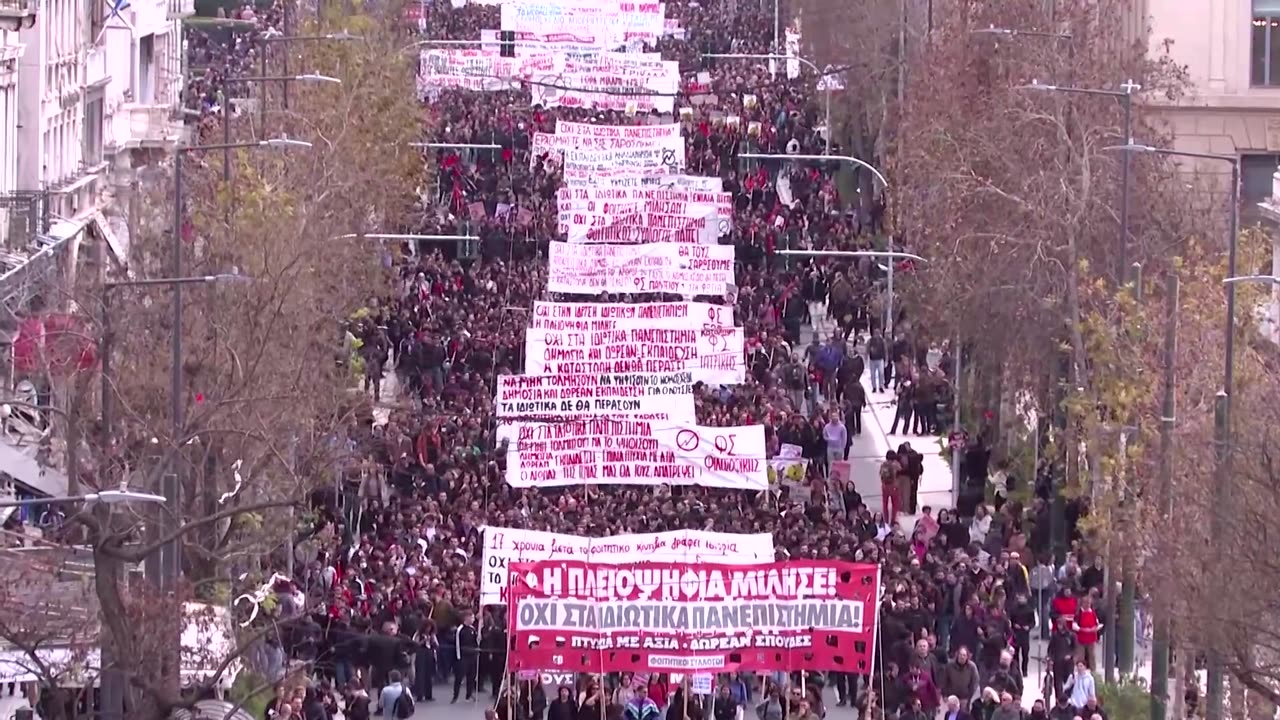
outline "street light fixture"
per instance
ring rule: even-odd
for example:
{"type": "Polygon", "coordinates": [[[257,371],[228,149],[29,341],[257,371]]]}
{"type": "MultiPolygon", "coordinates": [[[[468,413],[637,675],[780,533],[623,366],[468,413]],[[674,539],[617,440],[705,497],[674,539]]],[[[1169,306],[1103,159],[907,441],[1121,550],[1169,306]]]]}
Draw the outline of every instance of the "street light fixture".
{"type": "MultiPolygon", "coordinates": [[[[778,60],[795,60],[812,69],[817,77],[823,77],[823,72],[812,62],[797,55],[773,54],[716,53],[703,53],[702,58],[743,59],[778,60]]],[[[831,125],[831,83],[826,83],[824,88],[825,94],[825,123],[826,133],[824,154],[829,155],[830,151],[832,130],[831,125]]]]}
{"type": "Polygon", "coordinates": [[[795,161],[835,161],[851,163],[867,170],[872,173],[885,189],[889,186],[886,178],[879,170],[865,161],[852,156],[830,155],[783,154],[738,153],[738,157],[750,159],[765,159],[795,161]]]}
{"type": "Polygon", "coordinates": [[[1070,41],[1074,37],[1069,33],[1018,29],[998,27],[992,25],[986,28],[982,28],[971,30],[969,34],[976,35],[992,35],[1014,37],[1024,36],[1030,37],[1060,39],[1070,41]]]}
{"type": "Polygon", "coordinates": [[[459,235],[437,234],[396,234],[374,233],[354,233],[341,235],[334,238],[336,240],[347,240],[362,239],[380,241],[414,241],[419,240],[426,241],[445,242],[461,240],[472,241],[479,241],[480,237],[467,234],[459,235]]]}
{"type": "MultiPolygon", "coordinates": [[[[1211,537],[1215,544],[1221,544],[1226,528],[1225,513],[1229,511],[1231,499],[1230,475],[1231,471],[1231,425],[1230,420],[1234,373],[1235,288],[1238,283],[1248,281],[1264,281],[1265,276],[1237,277],[1237,244],[1239,229],[1240,185],[1240,158],[1236,156],[1175,150],[1137,143],[1127,137],[1126,144],[1102,148],[1111,151],[1120,151],[1126,154],[1137,153],[1179,157],[1228,163],[1231,167],[1227,277],[1223,282],[1226,294],[1225,352],[1222,387],[1215,399],[1216,477],[1218,496],[1211,519],[1211,537]]],[[[1206,717],[1210,720],[1223,720],[1224,669],[1220,654],[1211,650],[1209,654],[1206,687],[1206,717]]],[[[1153,671],[1153,704],[1168,695],[1167,666],[1161,678],[1153,671]]],[[[1167,659],[1168,635],[1155,641],[1155,645],[1163,645],[1167,659]]]]}
{"type": "Polygon", "coordinates": [[[500,150],[504,147],[498,144],[488,143],[449,143],[416,142],[407,144],[411,147],[435,149],[468,149],[491,150],[500,150]]]}
{"type": "Polygon", "coordinates": [[[1224,284],[1243,283],[1254,283],[1280,285],[1280,276],[1262,275],[1251,275],[1249,276],[1228,277],[1223,280],[1224,284]]]}
{"type": "MultiPolygon", "coordinates": [[[[304,74],[271,76],[266,75],[264,65],[262,74],[255,76],[234,76],[226,78],[225,83],[228,90],[237,83],[263,83],[280,82],[286,85],[291,82],[312,82],[342,85],[341,79],[316,72],[304,74]]],[[[230,110],[231,100],[229,91],[222,104],[223,141],[226,145],[232,142],[231,135],[230,110]]],[[[266,124],[266,104],[260,95],[259,102],[260,128],[265,132],[266,124]]],[[[230,155],[229,150],[224,155],[223,182],[230,182],[230,155]]],[[[265,64],[265,51],[262,55],[265,64]]]]}
{"type": "Polygon", "coordinates": [[[0,508],[26,507],[53,504],[75,503],[115,505],[130,502],[161,504],[165,502],[165,496],[148,493],[135,492],[122,485],[120,489],[102,491],[80,495],[7,501],[0,501],[0,508]]]}
{"type": "Polygon", "coordinates": [[[262,42],[289,42],[312,41],[354,41],[363,40],[362,36],[354,35],[344,30],[337,33],[310,35],[286,35],[282,32],[274,28],[270,28],[258,37],[262,42]]]}
{"type": "MultiPolygon", "coordinates": [[[[182,289],[184,285],[209,282],[208,276],[200,276],[197,281],[184,276],[183,248],[184,194],[184,158],[186,154],[238,149],[265,148],[287,149],[312,147],[311,143],[281,137],[258,141],[190,146],[179,146],[174,152],[174,210],[171,232],[171,271],[173,304],[173,317],[171,345],[171,416],[173,441],[180,444],[184,423],[185,397],[182,391],[183,381],[183,296],[182,289]]],[[[176,543],[170,542],[161,551],[162,564],[167,559],[165,577],[167,586],[171,586],[178,576],[179,568],[176,543]]],[[[182,463],[175,460],[173,472],[166,477],[172,484],[164,493],[177,509],[182,481],[182,463]]]]}
{"type": "MultiPolygon", "coordinates": [[[[856,157],[835,155],[777,154],[740,153],[737,157],[752,159],[780,160],[789,161],[833,161],[846,162],[868,170],[877,179],[886,190],[889,185],[884,175],[877,169],[869,163],[856,157]]],[[[887,274],[887,312],[888,316],[885,325],[885,335],[892,342],[893,321],[894,317],[893,311],[894,264],[890,262],[887,274]]],[[[892,249],[892,240],[890,240],[890,249],[892,249]]]]}

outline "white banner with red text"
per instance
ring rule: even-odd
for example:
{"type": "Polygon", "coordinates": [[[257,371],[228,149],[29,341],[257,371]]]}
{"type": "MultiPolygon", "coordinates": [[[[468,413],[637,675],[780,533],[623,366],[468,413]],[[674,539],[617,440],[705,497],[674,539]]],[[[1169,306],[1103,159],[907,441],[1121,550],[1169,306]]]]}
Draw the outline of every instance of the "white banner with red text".
{"type": "Polygon", "coordinates": [[[559,107],[624,112],[632,115],[654,111],[664,114],[672,114],[679,85],[679,75],[645,76],[603,71],[587,72],[567,72],[530,77],[531,105],[549,108],[559,107]]]}
{"type": "MultiPolygon", "coordinates": [[[[563,162],[563,155],[566,150],[612,151],[658,148],[664,150],[664,159],[669,156],[670,162],[659,162],[678,169],[683,169],[685,161],[685,144],[678,124],[623,126],[596,126],[583,123],[558,122],[556,133],[534,133],[531,146],[531,163],[536,163],[539,159],[548,158],[555,162],[563,162]],[[580,131],[579,128],[598,128],[595,132],[580,131]]],[[[630,166],[631,162],[620,159],[612,164],[611,169],[630,166]]]]}
{"type": "Polygon", "coordinates": [[[601,209],[603,203],[624,203],[647,202],[680,203],[693,206],[710,205],[715,208],[715,216],[720,219],[730,219],[734,211],[732,193],[706,191],[681,188],[621,188],[596,186],[581,188],[561,188],[556,195],[558,210],[565,211],[608,212],[601,209]]]}
{"type": "Polygon", "coordinates": [[[665,3],[647,3],[628,0],[593,0],[589,4],[577,0],[522,0],[518,3],[510,2],[501,5],[501,30],[542,34],[569,33],[607,39],[608,43],[623,43],[633,40],[654,41],[666,32],[665,3]]]}
{"type": "MultiPolygon", "coordinates": [[[[590,34],[517,32],[514,37],[515,43],[514,49],[516,57],[549,53],[585,57],[589,57],[603,51],[608,45],[608,38],[598,38],[590,34]]],[[[502,43],[499,29],[482,29],[480,33],[481,50],[500,53],[502,43]]]]}
{"type": "Polygon", "coordinates": [[[714,206],[688,206],[682,203],[667,203],[652,201],[643,201],[638,203],[608,204],[610,213],[562,212],[558,213],[558,230],[571,243],[614,243],[618,244],[679,243],[715,244],[722,234],[727,234],[731,225],[728,220],[717,220],[714,206]]]}
{"type": "Polygon", "coordinates": [[[633,168],[622,168],[608,172],[601,172],[579,177],[565,177],[562,185],[568,188],[585,188],[598,187],[605,188],[688,189],[709,192],[723,192],[723,182],[721,178],[698,176],[669,174],[666,167],[650,172],[638,172],[633,168]]]}
{"type": "Polygon", "coordinates": [[[420,52],[418,80],[418,89],[421,96],[432,90],[447,88],[459,88],[478,91],[502,91],[518,87],[519,81],[532,75],[541,75],[554,71],[558,64],[557,58],[549,53],[533,54],[517,58],[502,57],[496,52],[471,49],[427,49],[420,52]]]}
{"type": "Polygon", "coordinates": [[[646,167],[624,167],[602,170],[596,170],[566,166],[562,170],[562,186],[569,187],[587,187],[599,184],[612,186],[612,179],[617,178],[648,178],[647,182],[654,186],[662,185],[662,179],[677,177],[670,174],[674,168],[664,165],[657,165],[646,167]]]}
{"type": "Polygon", "coordinates": [[[516,439],[508,444],[506,455],[506,480],[512,487],[554,487],[568,485],[690,485],[748,490],[763,490],[769,488],[763,426],[709,427],[625,418],[590,418],[556,423],[517,423],[516,439]]]}
{"type": "Polygon", "coordinates": [[[544,421],[589,416],[613,416],[666,413],[679,423],[695,422],[693,373],[684,371],[669,373],[637,373],[569,375],[504,375],[498,377],[495,404],[497,417],[544,421]]]}
{"type": "Polygon", "coordinates": [[[708,324],[721,327],[734,327],[734,307],[730,305],[718,305],[696,302],[644,303],[570,303],[535,301],[529,327],[535,330],[578,331],[582,332],[637,328],[696,328],[708,324]]]}
{"type": "Polygon", "coordinates": [[[786,562],[736,565],[689,562],[643,562],[615,565],[575,560],[508,563],[509,634],[512,646],[507,660],[512,671],[549,668],[582,672],[704,672],[820,670],[864,674],[871,672],[881,571],[873,564],[797,559],[786,562]]]}
{"type": "MultiPolygon", "coordinates": [[[[693,381],[717,384],[732,384],[745,382],[745,337],[743,329],[708,324],[698,328],[635,328],[585,332],[530,329],[526,331],[525,370],[527,375],[597,373],[691,373],[693,381]]],[[[634,412],[647,412],[638,408],[634,412]]]]}
{"type": "Polygon", "coordinates": [[[593,538],[523,529],[484,527],[483,557],[484,575],[481,580],[481,605],[506,604],[505,591],[508,585],[508,567],[513,563],[580,559],[598,563],[618,565],[646,561],[740,564],[771,562],[776,558],[772,533],[734,534],[694,530],[681,530],[649,534],[621,535],[603,538],[593,538]]]}
{"type": "Polygon", "coordinates": [[[723,296],[729,288],[735,285],[735,250],[733,246],[660,243],[637,245],[598,245],[551,242],[549,246],[549,269],[547,289],[552,292],[584,294],[661,292],[687,296],[723,296]]]}

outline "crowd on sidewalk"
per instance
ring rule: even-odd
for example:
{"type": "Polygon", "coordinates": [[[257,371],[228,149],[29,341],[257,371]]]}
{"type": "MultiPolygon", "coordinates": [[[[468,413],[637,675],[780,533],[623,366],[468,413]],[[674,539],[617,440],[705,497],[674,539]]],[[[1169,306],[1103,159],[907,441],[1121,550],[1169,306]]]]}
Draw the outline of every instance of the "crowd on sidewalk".
{"type": "MultiPolygon", "coordinates": [[[[400,717],[414,702],[467,701],[509,693],[492,710],[505,720],[649,720],[664,709],[668,720],[731,720],[752,712],[761,720],[814,720],[825,715],[823,687],[870,719],[884,713],[915,720],[946,712],[948,719],[1011,720],[1026,677],[1029,634],[1052,626],[1054,720],[1106,718],[1076,661],[1092,662],[1101,618],[1089,599],[1098,590],[1089,567],[1054,570],[1037,560],[1048,548],[1047,507],[1041,499],[922,513],[908,531],[897,515],[916,511],[921,468],[908,445],[885,458],[883,512],[866,506],[854,484],[829,472],[862,428],[868,375],[873,392],[895,389],[899,417],[908,431],[935,438],[950,396],[953,348],[922,335],[902,312],[887,338],[884,270],[871,261],[787,263],[776,249],[868,249],[885,242],[882,198],[840,198],[830,165],[748,161],[741,153],[819,153],[825,145],[815,76],[772,74],[766,63],[703,59],[702,53],[765,53],[772,44],[773,17],[752,4],[710,1],[667,4],[684,36],[664,38],[657,47],[689,77],[704,72],[721,103],[681,107],[689,172],[721,177],[734,199],[730,241],[737,249],[736,319],[747,335],[747,383],[696,388],[698,422],[710,426],[764,424],[770,456],[793,444],[809,462],[804,500],[786,488],[758,493],[685,486],[514,489],[503,480],[504,451],[493,435],[495,376],[521,371],[528,307],[545,296],[547,243],[556,235],[557,167],[530,155],[532,132],[554,132],[556,120],[639,125],[647,115],[531,106],[528,93],[443,90],[430,97],[424,134],[439,142],[498,144],[502,150],[442,150],[430,157],[439,185],[423,195],[415,232],[480,235],[478,258],[459,258],[434,246],[409,247],[393,267],[387,294],[350,319],[353,361],[380,402],[393,406],[386,423],[370,423],[351,439],[351,449],[367,460],[314,498],[319,531],[295,549],[295,577],[275,583],[273,617],[293,619],[265,650],[262,666],[281,689],[268,711],[271,718],[329,718],[340,708],[346,718],[400,717]],[[884,662],[869,675],[720,676],[714,697],[698,697],[665,675],[577,678],[567,687],[544,686],[541,678],[506,678],[506,610],[478,603],[482,529],[490,524],[597,537],[690,528],[773,535],[779,558],[832,558],[881,564],[886,591],[879,617],[884,662]],[[816,311],[831,315],[839,329],[805,346],[801,333],[816,311]],[[385,374],[395,373],[399,394],[384,392],[385,374]],[[309,685],[289,671],[300,663],[309,670],[309,685]]],[[[499,27],[500,6],[431,2],[419,30],[432,39],[475,39],[483,28],[499,27]]],[[[206,111],[225,100],[215,74],[193,91],[206,111]]],[[[598,301],[672,300],[670,296],[599,296],[598,301]]]]}

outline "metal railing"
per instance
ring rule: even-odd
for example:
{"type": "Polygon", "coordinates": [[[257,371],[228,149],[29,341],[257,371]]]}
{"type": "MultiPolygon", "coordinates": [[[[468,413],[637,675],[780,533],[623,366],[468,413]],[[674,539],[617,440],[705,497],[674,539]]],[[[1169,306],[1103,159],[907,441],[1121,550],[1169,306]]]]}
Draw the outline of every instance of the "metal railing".
{"type": "Polygon", "coordinates": [[[44,191],[16,191],[0,194],[0,247],[7,251],[21,253],[30,251],[37,237],[48,235],[51,225],[49,194],[44,191]]]}
{"type": "Polygon", "coordinates": [[[0,0],[0,16],[23,16],[36,14],[37,5],[35,0],[0,0]]]}

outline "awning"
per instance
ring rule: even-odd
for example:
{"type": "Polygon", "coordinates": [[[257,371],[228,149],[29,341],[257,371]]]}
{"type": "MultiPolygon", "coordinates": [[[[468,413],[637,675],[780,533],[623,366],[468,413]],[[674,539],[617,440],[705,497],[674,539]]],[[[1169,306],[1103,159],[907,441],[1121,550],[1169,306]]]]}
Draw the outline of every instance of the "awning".
{"type": "Polygon", "coordinates": [[[128,261],[131,244],[131,238],[127,218],[113,215],[109,216],[99,211],[93,214],[93,224],[95,232],[99,234],[105,242],[118,264],[123,268],[128,269],[128,261]]]}

